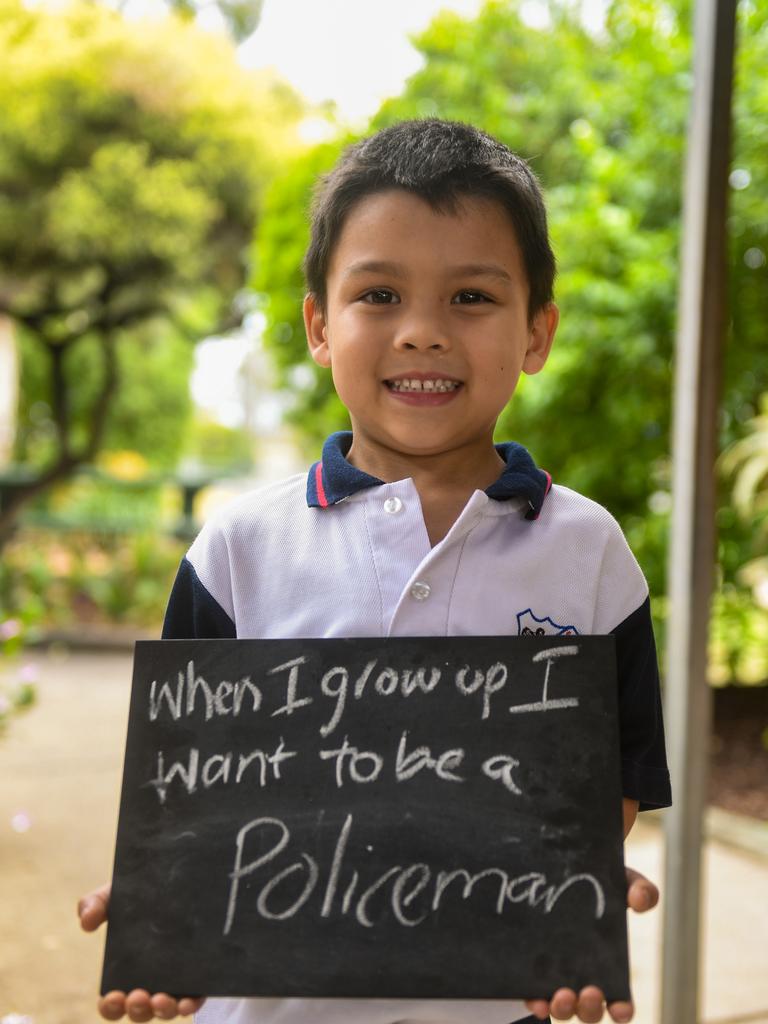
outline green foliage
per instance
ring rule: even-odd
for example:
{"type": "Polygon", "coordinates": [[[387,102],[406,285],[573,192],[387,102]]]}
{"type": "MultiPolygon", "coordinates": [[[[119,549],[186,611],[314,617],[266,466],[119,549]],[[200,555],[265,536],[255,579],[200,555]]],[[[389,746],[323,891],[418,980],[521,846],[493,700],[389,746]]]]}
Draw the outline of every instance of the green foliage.
{"type": "Polygon", "coordinates": [[[747,423],[747,431],[741,439],[733,443],[721,458],[721,468],[725,474],[730,474],[734,477],[733,492],[733,504],[741,516],[764,515],[768,526],[768,391],[762,397],[760,404],[761,412],[747,423]]]}
{"type": "MultiPolygon", "coordinates": [[[[584,492],[608,507],[623,523],[655,594],[663,594],[670,483],[669,442],[683,163],[691,74],[690,4],[650,0],[612,0],[604,32],[590,33],[580,24],[575,6],[551,0],[548,27],[526,25],[515,2],[487,2],[474,20],[443,12],[415,42],[426,61],[398,97],[386,102],[370,127],[376,129],[401,119],[434,115],[472,122],[494,134],[531,161],[545,187],[559,269],[557,296],[562,316],[555,348],[542,376],[523,381],[499,423],[498,436],[520,438],[558,481],[584,492]]],[[[765,5],[741,4],[734,129],[734,165],[750,175],[735,179],[731,213],[731,341],[726,352],[722,445],[743,436],[768,376],[768,353],[763,336],[768,313],[768,99],[768,10],[765,5]]],[[[327,378],[308,365],[298,309],[302,282],[297,270],[307,231],[299,221],[315,171],[328,167],[335,154],[327,145],[298,162],[271,188],[259,234],[256,287],[267,294],[268,342],[295,397],[294,419],[314,438],[344,423],[327,378]]],[[[729,586],[752,550],[747,531],[732,514],[726,493],[719,519],[723,576],[729,586]]]]}
{"type": "MultiPolygon", "coordinates": [[[[0,293],[0,310],[14,318],[23,351],[20,456],[37,468],[48,483],[94,457],[102,445],[140,449],[158,466],[170,466],[178,455],[189,406],[187,382],[190,359],[182,344],[238,322],[232,306],[245,278],[244,252],[252,236],[262,187],[282,159],[300,148],[295,128],[304,108],[296,95],[270,75],[252,75],[239,68],[232,43],[175,16],[130,22],[102,5],[78,0],[53,8],[11,0],[0,0],[0,293]]],[[[239,3],[226,4],[233,17],[246,16],[239,3]]]]}
{"type": "Polygon", "coordinates": [[[47,531],[23,530],[5,549],[0,576],[0,602],[4,608],[22,610],[20,614],[44,621],[47,628],[70,628],[84,624],[122,624],[159,630],[173,579],[186,544],[151,529],[144,533],[120,535],[99,535],[80,531],[56,536],[47,531]]]}
{"type": "MultiPolygon", "coordinates": [[[[243,40],[252,34],[257,28],[261,18],[263,4],[263,0],[215,0],[214,6],[218,9],[224,22],[234,39],[243,40]]],[[[199,12],[211,7],[213,0],[167,0],[169,6],[181,16],[188,19],[194,18],[199,12]]]]}
{"type": "MultiPolygon", "coordinates": [[[[170,469],[176,464],[187,433],[191,404],[188,382],[194,359],[194,350],[188,339],[169,326],[163,327],[155,321],[136,328],[122,337],[117,352],[121,385],[111,405],[104,438],[104,449],[115,451],[129,447],[142,455],[153,469],[170,469]]],[[[16,455],[19,462],[40,466],[50,462],[56,451],[56,427],[48,393],[47,360],[43,346],[30,332],[24,332],[18,341],[24,387],[19,399],[19,424],[16,441],[16,455]]],[[[99,338],[85,334],[71,351],[66,366],[70,394],[73,442],[79,446],[86,443],[89,413],[97,399],[102,381],[99,365],[99,338]]]]}
{"type": "Polygon", "coordinates": [[[302,316],[302,303],[305,291],[302,262],[309,240],[309,212],[313,187],[320,176],[329,171],[350,139],[346,138],[317,146],[291,163],[271,184],[265,193],[260,224],[253,248],[253,272],[250,284],[260,296],[260,305],[267,318],[263,340],[274,361],[278,385],[287,388],[295,397],[287,417],[299,427],[309,443],[316,444],[332,431],[349,428],[349,419],[334,390],[329,372],[318,367],[308,358],[302,316]]]}
{"type": "Polygon", "coordinates": [[[744,684],[761,684],[768,680],[768,610],[755,605],[750,594],[732,585],[726,585],[719,590],[714,599],[710,640],[710,680],[718,684],[726,684],[734,681],[744,684]]]}
{"type": "Polygon", "coordinates": [[[54,531],[86,530],[108,539],[119,532],[148,531],[163,524],[164,491],[158,482],[137,480],[133,481],[114,480],[100,473],[85,473],[77,475],[58,487],[49,491],[30,506],[24,522],[54,531]]]}
{"type": "Polygon", "coordinates": [[[11,0],[3,0],[3,27],[0,40],[4,71],[0,91],[5,113],[0,130],[0,182],[2,186],[0,253],[6,259],[12,242],[17,246],[11,279],[30,301],[42,283],[37,275],[56,275],[58,287],[96,294],[107,270],[121,272],[121,298],[128,304],[130,286],[237,285],[241,274],[239,246],[247,242],[255,215],[258,192],[280,149],[290,145],[290,127],[300,112],[298,101],[288,103],[284,90],[238,71],[232,49],[223,41],[174,20],[130,23],[94,4],[73,3],[56,13],[27,8],[11,0]]]}
{"type": "Polygon", "coordinates": [[[744,542],[739,546],[738,561],[734,575],[740,584],[752,592],[757,605],[764,610],[768,610],[768,491],[768,392],[762,396],[759,415],[748,422],[746,434],[726,449],[720,461],[723,476],[732,482],[732,506],[720,515],[728,514],[732,522],[731,534],[739,527],[744,535],[744,542]],[[745,552],[752,557],[744,558],[745,552]]]}
{"type": "Polygon", "coordinates": [[[223,473],[245,473],[253,466],[253,441],[246,431],[228,427],[203,416],[198,416],[191,424],[186,436],[184,453],[187,460],[202,468],[223,473]]]}

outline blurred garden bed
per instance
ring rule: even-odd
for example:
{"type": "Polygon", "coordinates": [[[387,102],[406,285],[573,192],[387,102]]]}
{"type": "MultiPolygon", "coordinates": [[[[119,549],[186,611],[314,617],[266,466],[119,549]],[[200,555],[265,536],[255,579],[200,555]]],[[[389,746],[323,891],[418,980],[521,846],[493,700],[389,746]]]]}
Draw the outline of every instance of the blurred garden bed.
{"type": "Polygon", "coordinates": [[[107,646],[142,635],[158,635],[170,589],[180,560],[198,528],[194,508],[197,495],[216,479],[215,474],[200,472],[152,477],[144,475],[146,467],[140,462],[130,474],[122,464],[120,477],[89,467],[36,500],[27,508],[13,537],[4,547],[0,575],[0,610],[25,624],[27,644],[56,639],[107,646]]]}
{"type": "Polygon", "coordinates": [[[73,530],[61,533],[30,527],[22,530],[5,548],[0,576],[0,604],[28,624],[27,643],[59,641],[108,647],[148,635],[158,636],[173,579],[188,542],[163,533],[112,534],[73,530]]]}

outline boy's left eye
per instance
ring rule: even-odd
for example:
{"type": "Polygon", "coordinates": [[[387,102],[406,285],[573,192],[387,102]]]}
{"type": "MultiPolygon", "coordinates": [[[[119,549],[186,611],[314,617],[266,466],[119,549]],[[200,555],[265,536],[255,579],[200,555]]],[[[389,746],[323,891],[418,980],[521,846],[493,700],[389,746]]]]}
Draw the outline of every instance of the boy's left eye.
{"type": "Polygon", "coordinates": [[[375,288],[369,290],[360,297],[362,301],[369,304],[376,304],[385,305],[395,303],[398,299],[394,292],[386,288],[375,288]]]}
{"type": "Polygon", "coordinates": [[[466,289],[457,293],[451,301],[455,304],[475,304],[492,301],[486,294],[474,290],[466,289]]]}

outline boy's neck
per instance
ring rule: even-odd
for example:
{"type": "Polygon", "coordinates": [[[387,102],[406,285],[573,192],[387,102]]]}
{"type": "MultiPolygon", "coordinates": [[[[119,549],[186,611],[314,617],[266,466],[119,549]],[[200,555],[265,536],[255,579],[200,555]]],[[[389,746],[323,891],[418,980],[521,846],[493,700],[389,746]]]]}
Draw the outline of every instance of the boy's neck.
{"type": "Polygon", "coordinates": [[[505,462],[492,443],[482,446],[462,446],[452,450],[431,454],[411,454],[377,445],[372,445],[354,435],[353,442],[346,456],[348,461],[357,468],[386,482],[411,478],[420,492],[422,488],[444,492],[452,490],[469,495],[478,489],[484,490],[496,481],[505,467],[505,462]]]}
{"type": "Polygon", "coordinates": [[[446,535],[475,490],[484,490],[496,481],[506,465],[492,443],[482,448],[460,448],[431,455],[412,455],[378,446],[369,446],[354,439],[347,456],[348,461],[357,468],[386,482],[411,478],[417,490],[431,543],[436,544],[446,535]]]}

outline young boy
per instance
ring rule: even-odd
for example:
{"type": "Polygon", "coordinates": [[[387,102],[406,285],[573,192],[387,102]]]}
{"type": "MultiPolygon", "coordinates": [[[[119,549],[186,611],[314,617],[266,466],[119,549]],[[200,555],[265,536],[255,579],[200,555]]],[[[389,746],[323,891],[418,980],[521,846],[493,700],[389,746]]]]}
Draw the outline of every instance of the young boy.
{"type": "MultiPolygon", "coordinates": [[[[397,124],[348,149],[317,195],[305,268],[309,287],[303,310],[312,359],[328,369],[352,420],[352,433],[331,436],[307,477],[295,477],[247,496],[206,526],[183,561],[170,600],[163,636],[170,638],[485,635],[571,632],[616,635],[626,835],[640,807],[665,806],[670,799],[647,585],[616,523],[603,508],[551,480],[519,444],[493,445],[495,421],[515,390],[520,373],[536,374],[546,362],[559,320],[552,293],[555,268],[539,186],[527,165],[498,142],[468,125],[432,120],[397,124]]],[[[562,988],[550,1001],[510,1002],[211,999],[198,1014],[199,1024],[385,1024],[407,1020],[502,1024],[531,1014],[599,1020],[604,994],[592,985],[578,993],[562,988]]],[[[197,1010],[201,1002],[139,992],[109,994],[99,1005],[104,1017],[143,1021],[197,1010]]],[[[628,904],[641,911],[654,904],[657,892],[646,880],[629,871],[628,904]]],[[[106,889],[82,905],[83,926],[94,928],[105,916],[106,889]]],[[[608,1009],[616,1021],[630,1020],[632,1004],[615,1003],[608,1009]]]]}

